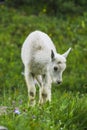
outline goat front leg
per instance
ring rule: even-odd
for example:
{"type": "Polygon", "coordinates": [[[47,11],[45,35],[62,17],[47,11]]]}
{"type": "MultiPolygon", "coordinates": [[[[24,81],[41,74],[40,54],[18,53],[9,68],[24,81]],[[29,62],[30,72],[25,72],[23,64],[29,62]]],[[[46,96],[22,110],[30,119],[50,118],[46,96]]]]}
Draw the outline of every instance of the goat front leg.
{"type": "Polygon", "coordinates": [[[47,101],[51,102],[51,81],[49,77],[47,76],[49,75],[46,75],[42,77],[43,81],[41,88],[40,86],[39,97],[39,104],[43,104],[47,102],[47,101]]]}
{"type": "Polygon", "coordinates": [[[28,68],[29,67],[25,67],[25,80],[27,85],[28,91],[29,102],[29,106],[34,106],[36,102],[35,103],[36,90],[34,82],[34,78],[32,74],[30,72],[28,68]]]}

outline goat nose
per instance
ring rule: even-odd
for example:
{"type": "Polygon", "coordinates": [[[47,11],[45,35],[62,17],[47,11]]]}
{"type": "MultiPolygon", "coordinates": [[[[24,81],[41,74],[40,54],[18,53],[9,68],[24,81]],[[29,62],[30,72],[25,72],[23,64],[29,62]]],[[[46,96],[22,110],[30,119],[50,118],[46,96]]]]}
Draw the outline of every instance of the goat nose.
{"type": "Polygon", "coordinates": [[[57,81],[57,84],[60,84],[61,82],[62,81],[57,81]]]}

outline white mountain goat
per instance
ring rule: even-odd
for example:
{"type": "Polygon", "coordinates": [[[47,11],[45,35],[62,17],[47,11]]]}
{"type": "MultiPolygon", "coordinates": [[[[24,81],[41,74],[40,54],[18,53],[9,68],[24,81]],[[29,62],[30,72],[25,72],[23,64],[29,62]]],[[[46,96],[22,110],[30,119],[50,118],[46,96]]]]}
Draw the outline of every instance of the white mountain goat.
{"type": "Polygon", "coordinates": [[[47,34],[44,33],[40,31],[34,31],[27,37],[22,47],[21,55],[23,63],[25,68],[24,73],[25,78],[28,90],[29,100],[29,104],[33,106],[34,104],[35,106],[35,97],[36,93],[35,82],[34,83],[35,79],[38,83],[40,87],[39,94],[39,103],[42,104],[46,102],[47,101],[51,101],[51,86],[52,82],[59,84],[62,82],[62,74],[66,67],[66,59],[71,49],[70,47],[65,53],[61,55],[56,52],[56,49],[52,41],[47,34]]]}

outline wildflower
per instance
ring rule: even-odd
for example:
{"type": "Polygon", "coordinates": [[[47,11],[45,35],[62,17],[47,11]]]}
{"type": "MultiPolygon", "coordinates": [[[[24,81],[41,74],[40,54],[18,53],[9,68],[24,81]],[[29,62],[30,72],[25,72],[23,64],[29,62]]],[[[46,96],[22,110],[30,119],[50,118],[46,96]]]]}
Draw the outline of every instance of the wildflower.
{"type": "Polygon", "coordinates": [[[15,108],[14,113],[19,115],[20,113],[19,108],[15,108]]]}

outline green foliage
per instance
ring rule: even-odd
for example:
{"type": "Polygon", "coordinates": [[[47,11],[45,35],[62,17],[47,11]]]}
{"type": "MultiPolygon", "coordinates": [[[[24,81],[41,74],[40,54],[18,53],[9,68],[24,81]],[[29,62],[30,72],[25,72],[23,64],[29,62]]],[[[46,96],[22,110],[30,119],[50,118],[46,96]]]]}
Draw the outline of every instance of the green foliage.
{"type": "MultiPolygon", "coordinates": [[[[67,1],[63,0],[47,0],[49,1],[45,0],[37,0],[39,1],[33,0],[12,0],[14,1],[9,0],[5,0],[6,5],[11,6],[18,8],[22,7],[20,6],[26,6],[27,4],[27,7],[30,11],[32,7],[33,8],[32,13],[37,14],[42,13],[40,12],[52,15],[55,15],[66,14],[64,15],[68,14],[72,14],[73,16],[73,13],[78,14],[83,14],[84,11],[87,10],[86,5],[87,7],[87,0],[65,0],[67,1]]],[[[26,8],[26,12],[28,11],[26,8]]]]}
{"type": "MultiPolygon", "coordinates": [[[[2,126],[3,125],[7,127],[11,130],[19,130],[23,129],[30,130],[38,130],[36,129],[43,130],[41,129],[46,130],[44,129],[51,130],[49,129],[56,130],[61,129],[65,130],[69,129],[74,130],[85,130],[86,127],[87,129],[87,96],[83,96],[78,93],[75,95],[71,94],[73,93],[69,93],[63,92],[62,94],[59,92],[55,92],[55,93],[53,96],[53,100],[51,104],[46,104],[43,106],[38,106],[38,105],[33,108],[27,108],[25,105],[24,107],[24,102],[22,102],[23,104],[19,104],[19,109],[21,113],[18,115],[13,112],[14,108],[15,107],[11,104],[10,103],[11,107],[12,108],[8,108],[7,116],[6,114],[1,116],[0,118],[0,122],[2,126]],[[56,93],[56,98],[55,96],[56,93]]],[[[19,101],[17,99],[16,103],[19,101]]],[[[18,104],[14,104],[16,105],[18,104]]]]}
{"type": "Polygon", "coordinates": [[[87,28],[86,29],[87,23],[87,12],[83,16],[73,17],[68,16],[64,18],[60,18],[45,16],[47,15],[41,13],[37,16],[38,15],[27,15],[24,11],[16,10],[13,8],[8,8],[3,5],[0,5],[0,106],[8,106],[6,114],[0,114],[0,125],[7,126],[9,130],[38,130],[51,130],[49,129],[56,130],[87,130],[87,93],[86,95],[87,89],[87,79],[86,81],[87,74],[86,70],[87,70],[87,28]],[[46,104],[43,106],[39,106],[37,105],[33,108],[28,108],[27,101],[27,89],[26,85],[24,81],[24,76],[20,73],[23,72],[21,57],[20,55],[21,51],[21,47],[24,41],[28,34],[35,30],[41,30],[47,33],[51,37],[54,42],[58,52],[62,54],[64,52],[70,47],[72,47],[72,50],[67,60],[67,66],[66,70],[63,75],[63,83],[59,86],[53,84],[52,91],[52,100],[51,104],[46,104]],[[17,106],[19,108],[20,114],[18,115],[13,112],[17,106]]]}

